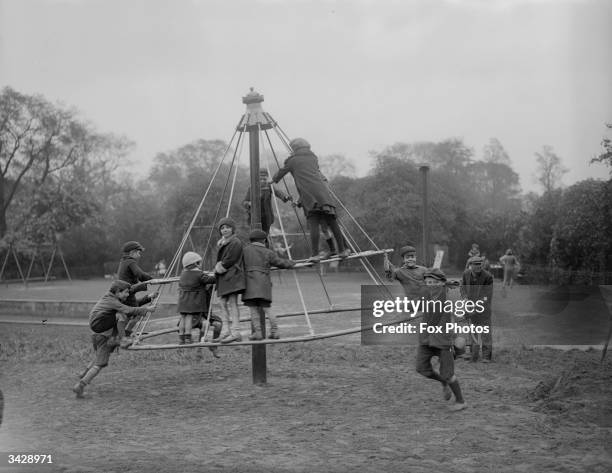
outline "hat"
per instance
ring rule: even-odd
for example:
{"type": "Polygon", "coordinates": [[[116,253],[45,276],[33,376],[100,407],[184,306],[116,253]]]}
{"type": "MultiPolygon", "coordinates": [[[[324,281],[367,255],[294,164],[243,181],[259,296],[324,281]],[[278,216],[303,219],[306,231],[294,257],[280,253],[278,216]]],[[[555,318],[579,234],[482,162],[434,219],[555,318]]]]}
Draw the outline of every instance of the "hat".
{"type": "Polygon", "coordinates": [[[189,251],[183,255],[182,260],[182,264],[184,268],[202,261],[202,258],[198,253],[189,251]]]}
{"type": "Polygon", "coordinates": [[[110,292],[114,294],[120,291],[122,291],[126,289],[128,289],[132,286],[129,283],[122,280],[117,280],[113,281],[109,289],[110,292]]]}
{"type": "Polygon", "coordinates": [[[482,265],[484,261],[484,258],[480,256],[473,256],[468,260],[468,264],[471,265],[482,265]]]}
{"type": "Polygon", "coordinates": [[[409,253],[416,254],[416,250],[413,246],[407,245],[409,246],[405,246],[401,247],[400,252],[400,256],[402,256],[402,257],[407,253],[409,253]]]}
{"type": "Polygon", "coordinates": [[[136,241],[128,241],[123,245],[122,249],[123,253],[130,253],[130,252],[135,250],[144,251],[145,248],[138,242],[136,241]]]}
{"type": "Polygon", "coordinates": [[[251,241],[256,240],[264,240],[267,238],[267,234],[262,230],[255,229],[257,230],[252,230],[249,234],[249,238],[251,241]]]}
{"type": "Polygon", "coordinates": [[[294,152],[295,152],[299,149],[304,148],[310,149],[310,145],[308,141],[302,138],[294,138],[294,139],[290,141],[289,145],[294,152]]]}
{"type": "Polygon", "coordinates": [[[236,228],[236,224],[234,220],[228,217],[224,217],[218,221],[218,225],[217,226],[219,229],[224,225],[230,226],[235,232],[236,228]]]}
{"type": "Polygon", "coordinates": [[[269,174],[267,169],[265,168],[260,168],[259,173],[259,175],[264,176],[264,175],[267,176],[269,174]]]}
{"type": "Polygon", "coordinates": [[[430,278],[445,282],[447,279],[443,271],[438,268],[429,268],[424,274],[424,278],[430,278]]]}

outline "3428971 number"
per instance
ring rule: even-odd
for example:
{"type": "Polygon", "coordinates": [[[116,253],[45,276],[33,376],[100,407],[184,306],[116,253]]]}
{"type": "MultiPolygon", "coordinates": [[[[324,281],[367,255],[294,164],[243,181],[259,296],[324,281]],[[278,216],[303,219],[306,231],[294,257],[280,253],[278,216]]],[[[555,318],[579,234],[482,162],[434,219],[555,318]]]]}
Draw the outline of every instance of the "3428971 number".
{"type": "Polygon", "coordinates": [[[7,454],[7,460],[8,464],[48,464],[53,463],[51,454],[7,454]]]}

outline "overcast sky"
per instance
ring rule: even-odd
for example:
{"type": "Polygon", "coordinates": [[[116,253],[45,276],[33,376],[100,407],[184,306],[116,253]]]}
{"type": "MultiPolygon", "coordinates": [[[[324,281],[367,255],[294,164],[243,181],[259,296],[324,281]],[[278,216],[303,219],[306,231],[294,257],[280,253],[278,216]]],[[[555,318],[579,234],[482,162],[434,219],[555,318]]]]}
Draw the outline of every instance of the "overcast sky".
{"type": "Polygon", "coordinates": [[[497,137],[508,151],[525,191],[534,189],[535,152],[550,144],[570,171],[564,178],[565,185],[589,177],[608,177],[608,169],[587,163],[600,150],[606,122],[612,122],[612,1],[481,0],[449,1],[216,0],[0,0],[0,86],[8,85],[24,93],[36,93],[79,109],[101,131],[126,135],[138,144],[132,158],[145,173],[155,155],[201,138],[229,140],[245,108],[240,99],[253,87],[265,96],[264,108],[275,118],[290,137],[304,136],[320,156],[339,152],[354,162],[362,175],[371,167],[369,152],[397,142],[436,141],[459,136],[481,156],[483,147],[491,137],[497,137]]]}

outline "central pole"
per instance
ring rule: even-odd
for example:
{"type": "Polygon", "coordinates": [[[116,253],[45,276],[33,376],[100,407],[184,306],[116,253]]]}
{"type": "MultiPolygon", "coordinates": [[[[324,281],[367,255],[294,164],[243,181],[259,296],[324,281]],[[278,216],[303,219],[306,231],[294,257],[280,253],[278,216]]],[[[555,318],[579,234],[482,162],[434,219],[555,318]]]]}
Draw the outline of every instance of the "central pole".
{"type": "Polygon", "coordinates": [[[423,253],[422,251],[424,266],[429,267],[430,266],[429,251],[429,226],[428,181],[429,164],[422,164],[419,169],[422,174],[422,202],[423,208],[422,217],[423,231],[422,235],[423,253]]]}
{"type": "MultiPolygon", "coordinates": [[[[250,185],[251,217],[250,226],[251,230],[261,230],[261,206],[260,165],[260,152],[259,134],[261,130],[269,129],[273,126],[261,107],[264,97],[251,88],[250,93],[243,97],[243,101],[247,106],[247,110],[238,127],[239,131],[249,130],[250,168],[250,185]]],[[[267,357],[265,344],[252,345],[252,369],[253,383],[257,385],[267,384],[267,357]]],[[[263,337],[266,337],[265,313],[260,309],[256,316],[260,317],[260,322],[263,337]]]]}
{"type": "MultiPolygon", "coordinates": [[[[259,151],[259,129],[252,129],[249,131],[250,149],[250,170],[251,196],[251,230],[262,230],[261,219],[261,193],[259,175],[260,162],[259,151]]],[[[252,345],[252,369],[253,383],[259,385],[267,384],[267,361],[266,344],[260,345],[252,345]]],[[[260,317],[260,325],[262,329],[262,334],[265,339],[266,335],[266,327],[265,314],[261,308],[256,316],[260,317]]]]}

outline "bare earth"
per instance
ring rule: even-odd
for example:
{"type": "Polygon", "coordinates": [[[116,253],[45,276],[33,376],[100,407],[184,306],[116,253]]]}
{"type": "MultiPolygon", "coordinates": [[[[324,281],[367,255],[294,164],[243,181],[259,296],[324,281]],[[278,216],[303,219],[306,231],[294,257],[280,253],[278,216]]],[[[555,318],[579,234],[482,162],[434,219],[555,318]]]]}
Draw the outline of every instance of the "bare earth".
{"type": "MultiPolygon", "coordinates": [[[[221,348],[221,359],[214,359],[207,349],[136,352],[126,350],[112,356],[109,364],[87,389],[87,398],[78,401],[70,390],[92,354],[87,326],[0,324],[0,384],[5,400],[4,416],[0,431],[0,452],[53,454],[54,466],[15,469],[0,463],[0,471],[123,472],[159,471],[164,472],[341,472],[345,471],[424,472],[612,472],[612,354],[600,365],[601,351],[531,349],[521,346],[531,337],[536,342],[548,332],[553,311],[549,304],[536,309],[526,303],[529,288],[517,288],[506,298],[494,298],[495,364],[456,362],[456,369],[469,409],[456,413],[448,412],[439,384],[414,372],[415,346],[361,346],[357,335],[314,342],[268,346],[268,382],[263,388],[252,384],[250,347],[221,348]]],[[[83,299],[96,299],[109,283],[100,281],[47,289],[43,286],[0,288],[0,298],[12,299],[19,290],[29,299],[48,292],[61,300],[72,299],[61,292],[92,293],[83,299]]],[[[603,343],[607,327],[607,317],[580,324],[566,327],[554,336],[603,343]]],[[[330,276],[332,294],[342,294],[341,304],[359,297],[359,283],[341,275],[330,276]]],[[[314,322],[327,329],[349,328],[359,323],[359,315],[350,314],[312,317],[314,322]]],[[[305,329],[303,319],[280,319],[285,331],[305,329]]],[[[296,297],[278,297],[274,307],[296,310],[296,297]]],[[[595,307],[598,301],[587,294],[570,295],[583,307],[595,307]]],[[[313,283],[304,289],[308,301],[320,302],[323,298],[313,283]]],[[[289,293],[291,279],[276,280],[278,293],[289,293]]]]}
{"type": "Polygon", "coordinates": [[[343,471],[480,472],[500,471],[609,472],[612,468],[612,357],[601,368],[598,351],[498,350],[496,363],[486,365],[457,361],[457,372],[470,409],[457,413],[449,413],[438,383],[420,377],[414,370],[414,347],[365,347],[342,339],[268,347],[268,383],[264,388],[252,385],[249,347],[223,349],[218,361],[205,348],[179,352],[122,352],[111,359],[111,364],[92,382],[86,399],[76,400],[70,389],[90,355],[87,330],[79,327],[1,325],[2,388],[5,396],[4,422],[0,430],[0,451],[52,453],[55,465],[43,471],[85,472],[180,471],[314,471],[329,472],[343,471]]]}

